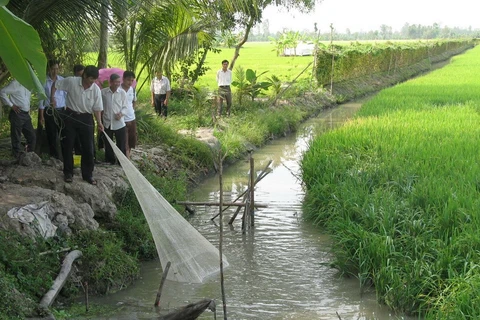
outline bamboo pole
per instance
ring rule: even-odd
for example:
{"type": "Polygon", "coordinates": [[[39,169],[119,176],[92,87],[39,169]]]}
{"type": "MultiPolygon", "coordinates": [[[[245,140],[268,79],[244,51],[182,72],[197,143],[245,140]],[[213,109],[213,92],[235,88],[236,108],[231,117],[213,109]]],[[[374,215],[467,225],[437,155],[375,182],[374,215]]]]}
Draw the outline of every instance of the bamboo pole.
{"type": "MultiPolygon", "coordinates": [[[[267,171],[268,168],[273,161],[271,159],[256,179],[255,181],[255,185],[261,181],[268,173],[270,173],[271,172],[267,171]]],[[[238,196],[234,201],[235,202],[240,199],[240,197],[244,196],[243,201],[244,203],[248,197],[248,193],[250,189],[251,188],[248,188],[238,196]]],[[[241,209],[239,206],[230,220],[229,222],[230,226],[236,218],[241,209]]],[[[212,222],[218,215],[218,214],[211,218],[212,222]]],[[[259,208],[258,206],[255,207],[259,208]]],[[[226,209],[227,208],[223,209],[226,210],[226,209]]]]}
{"type": "Polygon", "coordinates": [[[332,56],[331,73],[330,92],[330,94],[333,94],[333,83],[334,75],[335,57],[335,51],[333,48],[333,35],[334,29],[333,24],[330,24],[331,33],[330,34],[330,45],[332,52],[332,56]]]}
{"type": "Polygon", "coordinates": [[[89,310],[89,304],[88,287],[88,283],[86,280],[85,285],[85,298],[86,312],[90,311],[89,310]]]}
{"type": "MultiPolygon", "coordinates": [[[[247,213],[248,207],[246,206],[245,205],[242,217],[242,231],[245,232],[247,223],[246,224],[247,217],[247,213]]],[[[249,200],[247,199],[246,203],[248,204],[249,200]]]]}
{"type": "MultiPolygon", "coordinates": [[[[184,201],[180,202],[177,202],[177,204],[195,205],[214,206],[220,206],[220,202],[193,202],[184,201]]],[[[222,203],[222,207],[225,206],[232,206],[239,207],[243,207],[247,204],[240,202],[230,202],[228,203],[222,203]]],[[[269,206],[266,204],[260,204],[258,202],[255,206],[259,208],[266,208],[269,206]]],[[[216,217],[219,215],[215,216],[216,217]]]]}
{"type": "MultiPolygon", "coordinates": [[[[263,179],[269,172],[266,172],[266,170],[271,163],[272,161],[271,159],[266,167],[257,178],[255,181],[255,185],[263,179]]],[[[243,202],[245,201],[245,197],[244,196],[249,192],[250,188],[248,188],[239,195],[237,197],[233,202],[235,203],[242,197],[244,197],[243,202]]],[[[223,211],[227,210],[229,207],[228,205],[227,207],[223,209],[223,211]]],[[[211,220],[215,219],[218,215],[218,214],[211,219],[211,220]]]]}
{"type": "Polygon", "coordinates": [[[220,268],[220,279],[222,299],[223,312],[224,316],[224,320],[227,320],[227,314],[226,301],[224,285],[223,261],[223,176],[222,178],[223,172],[223,159],[219,152],[219,172],[220,200],[219,207],[220,223],[220,233],[219,246],[220,268]]]}
{"type": "MultiPolygon", "coordinates": [[[[265,167],[255,181],[255,185],[259,182],[269,173],[267,170],[272,161],[273,160],[270,160],[266,167],[265,167]]],[[[250,188],[247,188],[239,197],[243,195],[244,196],[243,201],[244,202],[246,203],[249,198],[249,192],[250,188]]],[[[231,218],[229,222],[230,225],[233,224],[233,223],[237,216],[240,211],[241,208],[239,206],[236,211],[231,218]]],[[[259,203],[255,204],[255,208],[259,208],[258,204],[259,203]]],[[[212,219],[213,220],[215,217],[212,218],[212,219]]]]}
{"type": "Polygon", "coordinates": [[[252,226],[254,225],[254,217],[255,203],[254,198],[255,190],[255,180],[254,163],[254,159],[252,155],[252,152],[250,152],[250,197],[249,216],[249,225],[252,226]]]}
{"type": "Polygon", "coordinates": [[[241,209],[240,205],[236,210],[235,213],[234,213],[229,221],[230,226],[232,223],[233,225],[233,223],[241,209]]]}
{"type": "Polygon", "coordinates": [[[161,280],[158,291],[157,292],[156,299],[154,305],[156,307],[160,306],[159,305],[160,300],[164,284],[166,280],[171,263],[172,262],[168,261],[163,272],[161,280]]]}

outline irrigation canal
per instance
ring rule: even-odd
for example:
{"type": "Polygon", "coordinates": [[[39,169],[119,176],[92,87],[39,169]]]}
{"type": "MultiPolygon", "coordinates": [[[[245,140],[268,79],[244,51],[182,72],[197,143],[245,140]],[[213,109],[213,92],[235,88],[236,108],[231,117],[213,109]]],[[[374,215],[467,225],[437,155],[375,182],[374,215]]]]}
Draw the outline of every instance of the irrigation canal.
{"type": "MultiPolygon", "coordinates": [[[[256,211],[254,229],[242,234],[240,215],[230,228],[228,221],[236,208],[224,215],[224,240],[223,251],[230,265],[225,271],[225,286],[227,302],[227,314],[229,319],[289,319],[302,320],[325,319],[386,319],[410,319],[401,315],[395,315],[384,306],[377,304],[374,291],[360,293],[358,280],[340,277],[337,271],[329,267],[332,257],[330,250],[331,240],[317,228],[302,220],[302,200],[304,195],[299,178],[299,161],[311,137],[331,129],[346,121],[360,108],[362,101],[356,101],[322,112],[319,116],[304,123],[298,132],[287,137],[275,140],[253,153],[258,174],[271,159],[273,171],[256,186],[255,202],[268,204],[268,208],[256,211]]],[[[142,264],[141,278],[134,285],[123,291],[103,297],[96,298],[91,302],[113,306],[116,310],[111,316],[88,319],[154,319],[169,310],[206,298],[215,299],[217,303],[217,319],[223,319],[222,303],[219,276],[215,277],[203,284],[195,285],[167,281],[163,287],[160,312],[153,307],[161,276],[161,268],[158,261],[142,264]]],[[[224,201],[229,202],[248,187],[249,161],[241,161],[224,169],[224,201]]],[[[214,223],[209,219],[219,211],[214,207],[196,207],[196,213],[191,219],[192,225],[211,242],[217,246],[219,233],[218,217],[214,223]]],[[[201,184],[192,195],[191,201],[219,202],[219,177],[212,177],[201,184]]],[[[214,319],[214,314],[207,310],[199,319],[214,319]]]]}

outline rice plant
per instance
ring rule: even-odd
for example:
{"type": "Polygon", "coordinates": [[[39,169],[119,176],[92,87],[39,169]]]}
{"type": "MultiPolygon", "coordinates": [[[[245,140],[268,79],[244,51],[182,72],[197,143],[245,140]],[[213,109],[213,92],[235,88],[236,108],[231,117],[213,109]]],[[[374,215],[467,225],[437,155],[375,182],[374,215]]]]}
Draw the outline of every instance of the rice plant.
{"type": "Polygon", "coordinates": [[[477,87],[480,68],[480,48],[476,48],[452,60],[451,64],[429,74],[383,91],[363,106],[355,118],[340,128],[317,137],[302,160],[302,176],[308,191],[304,205],[307,218],[324,227],[333,235],[336,258],[333,265],[343,272],[358,277],[361,286],[374,284],[379,300],[395,310],[434,319],[475,319],[480,315],[480,303],[474,303],[474,292],[478,292],[478,271],[473,271],[480,263],[480,238],[477,234],[480,227],[478,209],[480,205],[480,150],[478,146],[480,135],[480,91],[477,87]]]}

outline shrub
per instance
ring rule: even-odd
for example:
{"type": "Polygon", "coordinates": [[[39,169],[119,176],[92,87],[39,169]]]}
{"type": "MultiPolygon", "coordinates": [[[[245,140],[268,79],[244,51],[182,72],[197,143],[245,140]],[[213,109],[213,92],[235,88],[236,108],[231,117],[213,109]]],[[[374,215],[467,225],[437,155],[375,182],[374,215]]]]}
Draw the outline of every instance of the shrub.
{"type": "Polygon", "coordinates": [[[69,240],[72,247],[77,247],[82,251],[83,255],[79,262],[83,281],[88,281],[88,286],[91,291],[104,294],[122,289],[132,282],[138,275],[138,263],[136,258],[123,251],[124,242],[112,232],[98,231],[84,231],[72,236],[69,240]]]}

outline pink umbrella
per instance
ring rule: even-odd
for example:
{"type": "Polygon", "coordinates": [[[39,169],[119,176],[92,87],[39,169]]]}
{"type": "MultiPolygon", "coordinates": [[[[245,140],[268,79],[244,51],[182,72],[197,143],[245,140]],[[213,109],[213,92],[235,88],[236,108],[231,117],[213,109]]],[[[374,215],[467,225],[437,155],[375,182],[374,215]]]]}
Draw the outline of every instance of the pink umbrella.
{"type": "MultiPolygon", "coordinates": [[[[99,69],[99,76],[97,80],[96,79],[96,84],[101,88],[105,88],[109,86],[109,81],[111,74],[118,74],[122,79],[124,71],[125,70],[118,68],[105,68],[103,69],[99,69]]],[[[135,88],[136,86],[136,82],[134,79],[132,86],[135,88]]]]}

